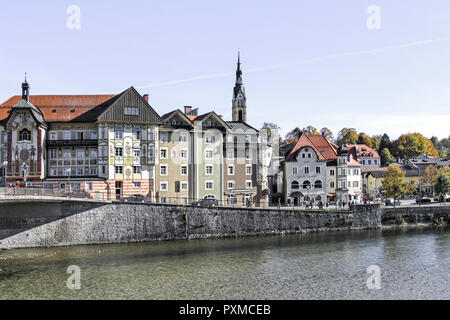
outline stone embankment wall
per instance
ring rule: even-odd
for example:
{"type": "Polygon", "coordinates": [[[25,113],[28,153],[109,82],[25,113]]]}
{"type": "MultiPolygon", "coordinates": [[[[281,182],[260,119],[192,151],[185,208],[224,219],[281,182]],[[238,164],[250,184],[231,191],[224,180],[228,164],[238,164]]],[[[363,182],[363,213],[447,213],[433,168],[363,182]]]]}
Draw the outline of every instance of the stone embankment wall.
{"type": "Polygon", "coordinates": [[[15,248],[60,246],[69,245],[135,242],[157,240],[169,240],[239,236],[263,234],[293,233],[319,231],[381,228],[380,206],[374,205],[353,206],[351,211],[311,211],[232,208],[205,208],[185,206],[87,202],[75,201],[56,201],[22,200],[0,202],[0,248],[6,249],[15,248]]]}
{"type": "Polygon", "coordinates": [[[404,207],[390,208],[383,208],[382,210],[381,221],[383,226],[413,225],[421,224],[448,225],[450,222],[450,205],[435,205],[431,206],[404,207]]]}

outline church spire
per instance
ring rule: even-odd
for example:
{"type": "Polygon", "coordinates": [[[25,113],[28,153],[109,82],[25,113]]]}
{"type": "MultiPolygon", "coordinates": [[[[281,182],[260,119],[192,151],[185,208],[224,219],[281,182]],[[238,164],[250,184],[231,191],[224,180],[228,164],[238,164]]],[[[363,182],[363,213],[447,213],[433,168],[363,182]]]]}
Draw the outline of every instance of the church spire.
{"type": "Polygon", "coordinates": [[[27,81],[27,73],[25,73],[25,79],[23,83],[22,84],[22,99],[28,101],[29,101],[29,89],[30,89],[29,85],[27,81]]]}
{"type": "Polygon", "coordinates": [[[241,62],[240,57],[240,52],[238,52],[238,58],[236,74],[236,81],[233,93],[232,110],[232,115],[233,121],[243,122],[247,122],[246,105],[246,96],[242,78],[241,62]]]}

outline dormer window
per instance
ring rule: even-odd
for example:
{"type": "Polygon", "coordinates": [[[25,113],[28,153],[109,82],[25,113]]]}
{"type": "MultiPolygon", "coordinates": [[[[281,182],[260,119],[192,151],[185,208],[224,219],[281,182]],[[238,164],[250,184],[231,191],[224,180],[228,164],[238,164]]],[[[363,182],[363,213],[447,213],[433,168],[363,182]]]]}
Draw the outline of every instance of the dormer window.
{"type": "Polygon", "coordinates": [[[19,141],[31,141],[31,131],[27,129],[22,129],[19,134],[19,141]]]}

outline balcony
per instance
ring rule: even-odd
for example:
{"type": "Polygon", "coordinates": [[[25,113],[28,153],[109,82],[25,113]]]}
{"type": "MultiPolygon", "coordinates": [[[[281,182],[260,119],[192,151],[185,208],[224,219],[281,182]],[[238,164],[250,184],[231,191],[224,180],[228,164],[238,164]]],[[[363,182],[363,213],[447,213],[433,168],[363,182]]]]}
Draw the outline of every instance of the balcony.
{"type": "Polygon", "coordinates": [[[84,139],[82,140],[47,140],[47,145],[51,147],[60,146],[97,146],[98,144],[98,140],[94,139],[84,139]]]}

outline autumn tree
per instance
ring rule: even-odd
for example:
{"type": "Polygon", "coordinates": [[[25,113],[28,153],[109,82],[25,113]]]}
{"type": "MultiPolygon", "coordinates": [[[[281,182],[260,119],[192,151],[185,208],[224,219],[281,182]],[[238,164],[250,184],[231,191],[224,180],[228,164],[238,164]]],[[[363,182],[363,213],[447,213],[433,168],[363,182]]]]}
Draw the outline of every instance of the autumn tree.
{"type": "Polygon", "coordinates": [[[297,127],[288,133],[287,134],[285,138],[285,144],[294,143],[296,143],[300,137],[302,133],[302,130],[298,127],[297,127]]]}
{"type": "Polygon", "coordinates": [[[353,128],[343,128],[339,133],[337,137],[337,144],[341,145],[346,144],[355,144],[358,142],[359,136],[355,129],[353,128]]]}
{"type": "Polygon", "coordinates": [[[382,184],[382,188],[384,191],[386,196],[390,197],[394,199],[394,204],[397,199],[405,195],[414,193],[416,189],[415,185],[411,183],[405,182],[405,173],[402,169],[395,165],[390,164],[387,170],[387,174],[383,180],[382,184]]]}
{"type": "Polygon", "coordinates": [[[334,141],[334,135],[332,131],[326,127],[325,127],[321,129],[320,132],[323,136],[331,141],[334,141]]]}
{"type": "Polygon", "coordinates": [[[432,142],[419,133],[414,133],[412,134],[405,134],[401,136],[393,143],[393,147],[394,155],[404,159],[408,159],[419,156],[421,154],[426,154],[433,157],[438,157],[438,152],[434,147],[432,142]]]}
{"type": "Polygon", "coordinates": [[[310,125],[305,128],[303,128],[302,132],[307,134],[310,135],[320,135],[320,132],[314,127],[310,125]]]}
{"type": "Polygon", "coordinates": [[[374,139],[371,137],[362,132],[358,135],[358,143],[360,144],[364,144],[371,148],[374,148],[374,139]]]}
{"type": "Polygon", "coordinates": [[[438,175],[438,170],[434,165],[431,165],[427,166],[423,173],[422,178],[421,178],[423,183],[429,185],[433,185],[436,183],[438,175]]]}

